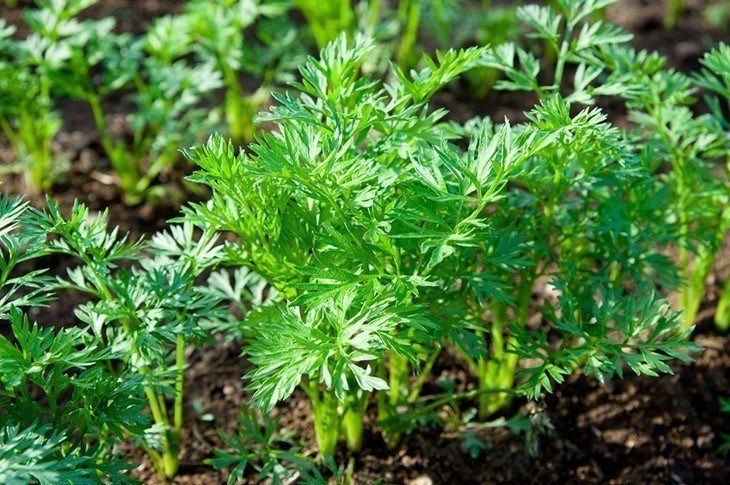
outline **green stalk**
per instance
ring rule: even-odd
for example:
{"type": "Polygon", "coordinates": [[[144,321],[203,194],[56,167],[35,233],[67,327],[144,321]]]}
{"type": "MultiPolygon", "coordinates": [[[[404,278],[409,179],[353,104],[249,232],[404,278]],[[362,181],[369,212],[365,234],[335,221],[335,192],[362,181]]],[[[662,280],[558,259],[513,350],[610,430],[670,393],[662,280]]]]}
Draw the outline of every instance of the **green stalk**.
{"type": "Polygon", "coordinates": [[[683,329],[689,328],[694,325],[697,315],[705,290],[705,284],[708,276],[712,269],[716,256],[716,252],[710,251],[704,251],[695,257],[693,267],[689,274],[689,277],[682,289],[680,293],[684,322],[683,329]]]}
{"type": "MultiPolygon", "coordinates": [[[[726,207],[720,215],[720,220],[712,241],[708,241],[708,246],[701,247],[695,257],[691,271],[689,267],[689,257],[687,249],[681,248],[680,253],[680,267],[684,269],[687,281],[680,291],[680,300],[684,313],[684,320],[683,329],[689,328],[695,324],[696,317],[706,288],[706,281],[712,269],[718,253],[730,225],[730,207],[726,207]]],[[[721,300],[718,305],[721,322],[724,317],[720,304],[726,304],[721,300]]]]}
{"type": "MultiPolygon", "coordinates": [[[[504,329],[507,324],[507,306],[500,304],[495,304],[493,308],[493,317],[490,331],[491,335],[491,343],[489,359],[480,358],[477,362],[477,373],[479,389],[486,391],[496,389],[509,389],[513,385],[517,360],[515,354],[507,354],[504,341],[504,329]]],[[[484,420],[509,403],[512,398],[509,394],[485,392],[479,395],[479,419],[484,420]]]]}
{"type": "MultiPolygon", "coordinates": [[[[52,184],[51,176],[52,166],[52,138],[43,129],[40,142],[40,160],[34,160],[36,169],[35,178],[36,187],[42,190],[48,189],[52,184]]],[[[51,104],[50,89],[50,84],[46,76],[41,76],[41,97],[43,105],[43,112],[40,117],[44,120],[43,123],[48,123],[48,119],[49,115],[48,110],[51,104]]]]}
{"type": "Polygon", "coordinates": [[[342,433],[348,450],[352,452],[358,452],[362,449],[364,424],[364,417],[369,399],[369,393],[362,393],[362,396],[355,396],[348,400],[341,422],[342,433]]]}
{"type": "Polygon", "coordinates": [[[257,126],[254,120],[257,113],[258,109],[249,97],[245,96],[237,76],[235,72],[229,68],[223,67],[226,93],[225,98],[225,115],[231,137],[235,143],[245,145],[252,141],[257,131],[257,126]]]}
{"type": "Polygon", "coordinates": [[[102,145],[109,161],[120,180],[120,188],[124,196],[126,203],[131,204],[137,203],[142,199],[136,187],[142,178],[141,171],[141,165],[140,158],[126,149],[122,143],[115,143],[112,139],[104,115],[98,95],[93,92],[89,92],[86,97],[88,103],[91,109],[94,120],[101,137],[102,145]]]}
{"type": "MultiPolygon", "coordinates": [[[[155,467],[157,472],[163,480],[171,479],[177,473],[179,465],[178,456],[179,446],[173,445],[175,431],[170,429],[169,420],[165,409],[160,403],[160,398],[151,386],[145,386],[145,392],[155,424],[168,428],[168,431],[162,441],[162,453],[155,467]]],[[[146,375],[150,372],[148,366],[142,366],[139,370],[140,374],[146,375]]]]}
{"type": "Polygon", "coordinates": [[[404,402],[404,397],[408,395],[409,373],[409,364],[407,358],[391,353],[390,358],[389,384],[390,390],[388,394],[389,398],[389,404],[394,408],[404,402]]]}
{"type": "Polygon", "coordinates": [[[398,17],[402,26],[405,26],[403,36],[396,57],[397,62],[400,67],[404,69],[410,66],[413,59],[415,46],[418,38],[418,34],[420,13],[420,0],[402,0],[399,5],[398,12],[398,17]]]}
{"type": "Polygon", "coordinates": [[[665,17],[664,21],[664,25],[665,29],[670,30],[674,29],[678,22],[679,16],[684,9],[684,0],[670,0],[670,1],[665,17]]]}
{"type": "Polygon", "coordinates": [[[558,93],[562,84],[563,75],[568,52],[570,47],[570,40],[572,36],[572,30],[569,26],[566,30],[565,39],[569,39],[562,42],[560,50],[557,61],[553,86],[558,93]]]}
{"type": "Polygon", "coordinates": [[[332,393],[321,393],[315,384],[311,384],[306,379],[302,381],[302,387],[310,399],[312,405],[315,434],[318,447],[318,458],[322,459],[328,456],[334,456],[340,433],[340,426],[339,403],[332,393]]]}
{"type": "MultiPolygon", "coordinates": [[[[394,415],[398,414],[398,408],[408,404],[409,394],[410,367],[408,360],[404,357],[391,353],[389,359],[388,377],[389,391],[378,393],[378,417],[381,422],[385,422],[391,419],[394,415]]],[[[393,445],[398,442],[401,434],[384,430],[385,438],[389,445],[393,445]]]]}
{"type": "Polygon", "coordinates": [[[379,18],[380,6],[380,0],[371,0],[368,7],[368,25],[371,30],[373,30],[377,27],[379,18]]]}
{"type": "Polygon", "coordinates": [[[184,386],[185,352],[185,342],[183,334],[181,333],[177,335],[176,348],[176,370],[177,374],[175,386],[174,415],[174,419],[173,423],[175,431],[179,433],[182,428],[183,422],[183,406],[184,386]]]}
{"type": "MultiPolygon", "coordinates": [[[[114,157],[115,148],[110,136],[108,126],[105,119],[99,97],[94,93],[90,93],[86,98],[91,108],[93,117],[98,130],[100,134],[103,147],[111,164],[113,165],[117,163],[115,155],[114,157]]],[[[116,171],[118,167],[114,167],[116,171]]]]}
{"type": "MultiPolygon", "coordinates": [[[[513,393],[500,393],[490,392],[496,389],[512,389],[515,381],[518,359],[518,355],[507,351],[515,341],[509,338],[505,345],[504,332],[508,322],[507,305],[495,302],[492,313],[492,324],[490,329],[491,339],[490,358],[477,360],[475,370],[477,375],[479,390],[484,391],[479,396],[479,419],[483,421],[509,404],[513,397],[513,393]]],[[[532,272],[519,283],[517,298],[517,305],[514,309],[515,324],[524,325],[527,319],[531,302],[533,284],[536,275],[532,272]]]]}
{"type": "Polygon", "coordinates": [[[408,403],[414,403],[418,398],[425,382],[429,376],[434,365],[440,354],[442,348],[438,347],[432,354],[422,369],[421,369],[417,379],[411,389],[407,399],[408,403]]]}
{"type": "MultiPolygon", "coordinates": [[[[157,472],[163,480],[171,479],[177,472],[179,467],[179,428],[171,429],[167,412],[163,400],[152,387],[145,385],[144,389],[155,424],[163,426],[169,430],[162,440],[162,453],[157,452],[149,455],[157,472]]],[[[113,297],[103,278],[95,269],[89,258],[81,256],[81,258],[92,271],[96,286],[102,298],[111,301],[113,297]]],[[[180,375],[176,382],[175,417],[175,423],[182,422],[182,389],[183,381],[180,375]],[[179,391],[179,405],[178,402],[178,387],[179,391]],[[178,419],[178,406],[180,407],[178,419]]],[[[177,367],[181,373],[184,366],[184,339],[181,345],[181,334],[177,339],[176,360],[177,367]]],[[[134,357],[139,354],[136,343],[133,339],[130,345],[130,352],[134,357]]],[[[139,367],[139,374],[144,375],[150,375],[150,370],[148,366],[144,365],[139,367]]],[[[129,333],[130,329],[129,322],[121,321],[125,332],[129,333]]],[[[145,445],[145,449],[152,449],[145,445]]]]}
{"type": "Polygon", "coordinates": [[[725,283],[721,292],[716,311],[715,318],[715,323],[716,327],[719,332],[726,333],[730,328],[730,277],[725,283]]]}

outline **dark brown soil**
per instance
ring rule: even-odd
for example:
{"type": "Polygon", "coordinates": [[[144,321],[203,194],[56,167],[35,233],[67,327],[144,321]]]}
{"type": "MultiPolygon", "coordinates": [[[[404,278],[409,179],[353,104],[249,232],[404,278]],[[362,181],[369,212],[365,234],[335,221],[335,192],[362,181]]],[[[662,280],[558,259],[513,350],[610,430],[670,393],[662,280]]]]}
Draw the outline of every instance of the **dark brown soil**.
{"type": "MultiPolygon", "coordinates": [[[[575,483],[579,482],[642,483],[725,483],[730,474],[730,463],[716,451],[720,443],[720,434],[730,427],[728,417],[719,413],[717,397],[727,395],[730,384],[730,338],[713,335],[702,327],[695,340],[705,349],[692,364],[676,366],[676,375],[653,379],[631,376],[600,386],[591,378],[576,375],[539,405],[544,418],[555,428],[553,432],[538,438],[539,451],[534,457],[526,452],[524,439],[504,429],[468,425],[446,428],[423,428],[405,437],[398,446],[389,449],[376,429],[367,432],[365,448],[354,462],[355,483],[372,483],[379,479],[386,483],[575,483]],[[464,432],[476,436],[486,448],[478,457],[472,458],[464,447],[464,432]]],[[[180,475],[174,483],[195,484],[222,483],[224,477],[200,463],[220,442],[215,429],[231,430],[244,397],[240,377],[246,368],[236,349],[228,344],[195,352],[187,377],[188,401],[188,421],[180,475]],[[214,421],[201,422],[199,414],[212,413],[214,421]]],[[[313,438],[308,404],[303,395],[297,394],[276,410],[284,427],[296,431],[308,442],[313,438]]],[[[453,356],[447,356],[438,363],[434,377],[452,379],[465,391],[467,374],[453,356]]],[[[152,467],[145,461],[134,473],[148,483],[157,483],[152,467]]],[[[523,412],[527,413],[539,406],[517,402],[523,412]]],[[[449,416],[453,411],[445,407],[440,414],[449,416]]],[[[476,403],[464,402],[461,407],[465,410],[476,403]]]]}
{"type": "MultiPolygon", "coordinates": [[[[540,451],[533,458],[525,451],[523,438],[500,428],[473,426],[425,428],[404,437],[400,446],[388,448],[376,428],[368,431],[364,451],[354,460],[356,483],[397,483],[428,484],[521,482],[530,483],[600,482],[623,483],[728,483],[730,463],[717,453],[721,432],[730,432],[730,416],[719,413],[718,397],[730,395],[730,338],[712,334],[711,323],[718,287],[730,271],[730,244],[726,245],[710,281],[710,290],[702,309],[696,339],[705,349],[694,363],[676,366],[676,375],[653,379],[630,376],[602,387],[584,376],[575,376],[539,405],[516,402],[511,411],[530,412],[538,406],[555,431],[539,438],[540,451]],[[475,459],[463,448],[465,431],[481,439],[486,449],[475,459]]],[[[166,220],[176,215],[181,200],[197,197],[181,182],[188,168],[182,164],[162,178],[178,188],[183,197],[131,208],[124,205],[114,183],[114,176],[104,157],[89,111],[81,104],[67,100],[60,106],[65,123],[56,147],[70,158],[72,169],[50,195],[67,208],[76,198],[98,211],[109,208],[111,222],[136,236],[148,235],[164,227],[166,220]]],[[[223,484],[225,477],[202,463],[220,443],[216,429],[232,430],[244,398],[241,378],[247,366],[236,345],[219,342],[191,354],[186,386],[188,395],[180,472],[175,484],[223,484]],[[205,413],[213,416],[212,422],[200,419],[205,413]]],[[[688,7],[675,31],[667,32],[662,27],[663,2],[651,0],[623,0],[609,10],[607,17],[634,32],[636,47],[658,50],[669,57],[671,64],[682,71],[696,68],[698,56],[714,41],[730,39],[728,33],[711,28],[701,13],[705,0],[687,0],[688,7]]],[[[94,18],[116,15],[120,31],[140,32],[151,18],[181,11],[184,0],[103,0],[87,14],[94,18]]],[[[439,95],[437,103],[452,109],[452,118],[461,121],[483,114],[519,120],[531,101],[523,96],[494,92],[481,102],[474,102],[453,91],[439,95]]],[[[297,431],[306,442],[313,440],[308,402],[299,394],[277,408],[283,427],[297,431]]],[[[445,354],[435,366],[434,378],[451,378],[460,390],[469,390],[470,379],[457,358],[445,354]]],[[[77,301],[65,296],[37,318],[46,324],[73,324],[71,311],[77,301]]],[[[141,464],[133,474],[146,483],[157,483],[151,466],[137,451],[129,451],[141,464]]],[[[2,191],[21,195],[27,192],[21,176],[5,177],[2,191]]],[[[0,16],[17,25],[20,21],[19,11],[2,7],[0,16]]],[[[69,261],[57,258],[50,261],[56,274],[64,271],[69,261]]],[[[0,142],[0,161],[13,159],[4,140],[0,142]]],[[[123,103],[109,108],[124,115],[123,103]]],[[[35,204],[42,204],[42,196],[30,195],[35,204]]],[[[462,412],[475,403],[463,402],[462,412]]]]}

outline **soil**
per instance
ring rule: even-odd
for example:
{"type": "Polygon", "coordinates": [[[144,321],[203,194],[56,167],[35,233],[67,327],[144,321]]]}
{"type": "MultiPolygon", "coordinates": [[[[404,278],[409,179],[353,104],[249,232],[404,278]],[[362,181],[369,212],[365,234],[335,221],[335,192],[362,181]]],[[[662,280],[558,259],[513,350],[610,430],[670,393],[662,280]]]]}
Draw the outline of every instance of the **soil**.
{"type": "MultiPolygon", "coordinates": [[[[538,437],[539,451],[533,455],[526,451],[524,437],[510,433],[506,428],[466,425],[421,429],[407,436],[394,449],[387,446],[376,428],[370,426],[362,453],[354,459],[355,483],[493,483],[516,482],[533,483],[598,482],[621,483],[728,483],[730,462],[716,451],[721,441],[720,434],[730,432],[730,415],[719,413],[718,397],[730,395],[730,337],[713,334],[711,323],[720,283],[730,274],[730,239],[710,279],[695,338],[704,349],[694,363],[675,365],[676,375],[657,378],[641,378],[630,375],[602,386],[585,376],[574,376],[541,403],[516,402],[505,414],[534,413],[553,430],[538,437]],[[469,433],[484,444],[484,450],[475,458],[464,448],[464,433],[469,433]]],[[[91,114],[83,104],[65,99],[60,106],[65,125],[56,140],[56,149],[68,155],[72,168],[49,195],[67,208],[78,198],[96,212],[108,208],[110,221],[135,237],[151,235],[177,214],[181,200],[201,197],[181,181],[188,169],[182,164],[161,177],[177,188],[180,197],[130,208],[124,205],[115,184],[115,178],[102,152],[91,114]]],[[[186,378],[188,396],[180,472],[175,484],[222,484],[226,478],[203,463],[221,442],[216,429],[231,430],[245,398],[241,378],[248,366],[237,345],[220,341],[192,352],[186,378]]],[[[608,19],[624,26],[636,36],[634,45],[668,55],[671,65],[680,70],[696,69],[698,57],[716,40],[730,40],[730,33],[712,28],[701,13],[706,1],[686,0],[687,8],[675,30],[667,31],[662,27],[663,2],[651,0],[621,0],[607,12],[608,19]]],[[[450,109],[452,118],[462,122],[480,114],[519,121],[532,100],[520,95],[494,92],[477,103],[454,90],[440,94],[435,103],[450,109]]],[[[151,18],[183,10],[184,0],[102,0],[86,14],[94,19],[114,14],[120,31],[140,32],[151,18]]],[[[309,405],[302,395],[296,394],[275,410],[284,429],[295,431],[305,442],[313,442],[309,405]]],[[[449,379],[461,391],[470,389],[470,377],[458,358],[447,353],[435,364],[433,386],[441,379],[449,379]]],[[[78,303],[72,295],[65,295],[44,312],[34,316],[44,324],[73,324],[71,309],[78,303]]],[[[44,199],[38,194],[28,194],[22,176],[4,176],[2,191],[13,194],[25,194],[39,207],[44,199]]],[[[132,474],[146,483],[157,483],[150,463],[136,451],[129,451],[140,464],[132,474]]],[[[19,10],[2,7],[0,16],[23,29],[19,10]]],[[[63,273],[69,263],[60,257],[49,260],[54,273],[63,273]]],[[[122,117],[126,111],[123,100],[112,100],[108,109],[122,117]]],[[[0,160],[10,161],[13,156],[3,139],[0,143],[0,160]]],[[[464,402],[461,407],[463,413],[475,403],[464,402]]],[[[253,473],[249,483],[257,482],[253,473]]],[[[33,3],[21,0],[21,6],[33,3]]]]}

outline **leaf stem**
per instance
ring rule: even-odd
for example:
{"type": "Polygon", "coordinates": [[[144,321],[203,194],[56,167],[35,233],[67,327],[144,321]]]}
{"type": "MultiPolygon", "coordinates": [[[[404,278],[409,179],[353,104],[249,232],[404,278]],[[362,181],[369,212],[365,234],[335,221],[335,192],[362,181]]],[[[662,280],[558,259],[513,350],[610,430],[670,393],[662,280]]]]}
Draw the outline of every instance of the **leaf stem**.
{"type": "Polygon", "coordinates": [[[174,429],[178,432],[181,430],[183,422],[183,407],[184,385],[185,353],[185,344],[184,335],[181,333],[177,335],[176,350],[176,367],[177,375],[175,389],[174,412],[174,429]]]}

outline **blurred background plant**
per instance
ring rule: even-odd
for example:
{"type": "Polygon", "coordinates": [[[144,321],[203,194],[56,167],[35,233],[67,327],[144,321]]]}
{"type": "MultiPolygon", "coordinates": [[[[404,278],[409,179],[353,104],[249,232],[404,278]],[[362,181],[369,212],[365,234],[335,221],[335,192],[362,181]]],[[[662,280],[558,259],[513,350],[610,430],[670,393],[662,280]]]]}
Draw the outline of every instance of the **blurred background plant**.
{"type": "Polygon", "coordinates": [[[0,128],[15,152],[16,162],[0,168],[0,173],[12,171],[25,173],[26,182],[31,191],[40,192],[47,191],[68,166],[62,155],[54,153],[53,140],[63,124],[55,107],[51,91],[51,73],[63,60],[63,54],[56,49],[54,43],[63,27],[50,25],[44,36],[36,33],[21,41],[10,39],[16,28],[7,25],[4,19],[0,19],[0,128]]]}

